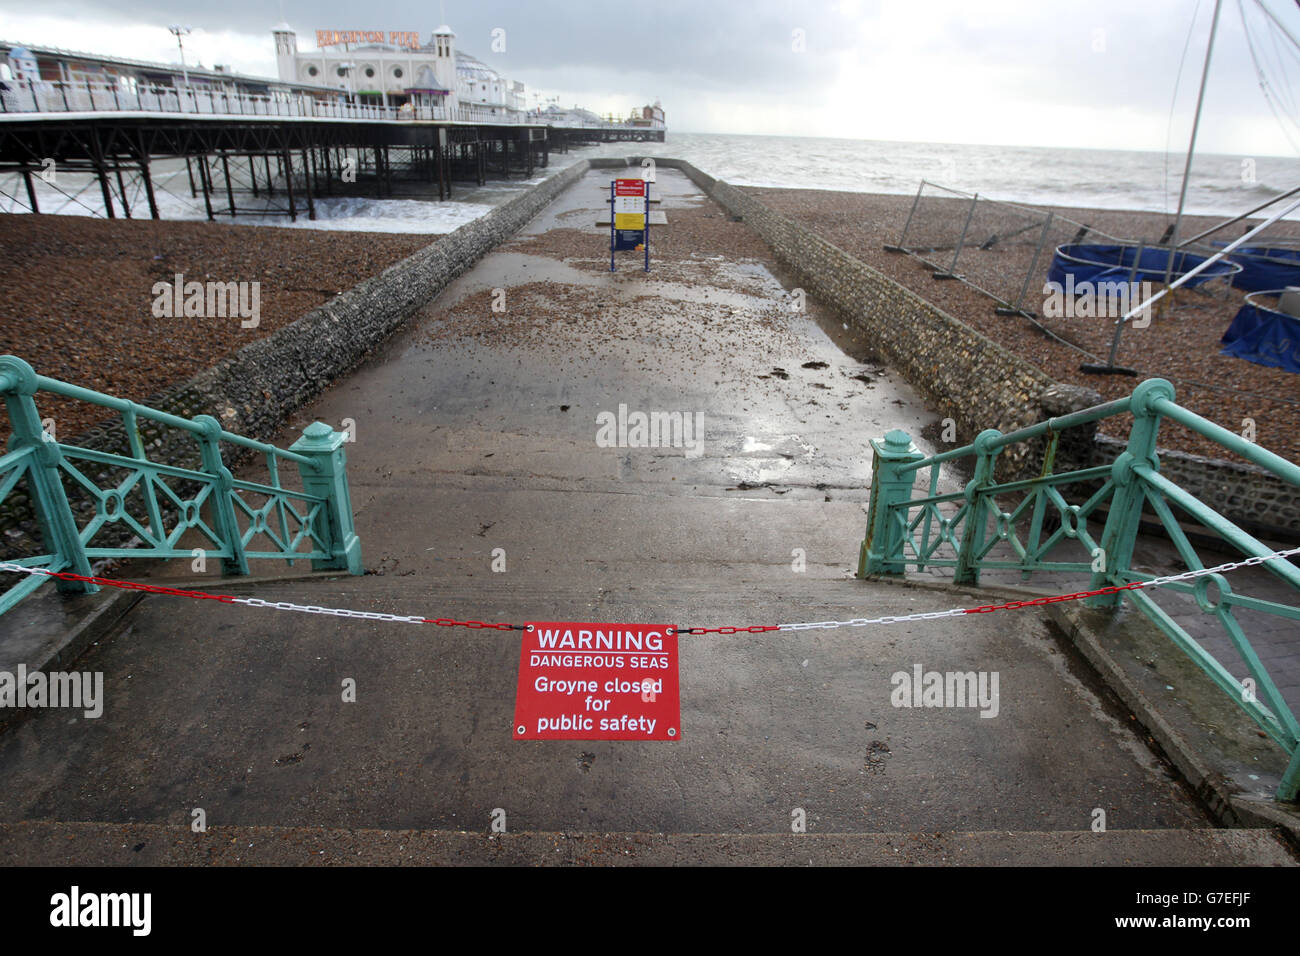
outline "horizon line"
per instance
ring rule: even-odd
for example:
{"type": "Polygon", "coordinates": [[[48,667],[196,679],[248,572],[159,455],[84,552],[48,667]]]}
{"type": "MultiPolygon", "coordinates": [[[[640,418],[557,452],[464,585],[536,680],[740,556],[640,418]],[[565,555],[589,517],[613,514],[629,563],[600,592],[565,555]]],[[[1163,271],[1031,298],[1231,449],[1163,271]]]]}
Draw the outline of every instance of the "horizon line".
{"type": "MultiPolygon", "coordinates": [[[[1147,153],[1159,155],[1186,155],[1186,149],[1166,150],[1153,148],[1141,149],[1101,146],[1069,146],[1022,143],[982,143],[935,140],[896,139],[814,134],[763,133],[751,132],[728,132],[701,130],[673,129],[670,124],[665,132],[689,135],[727,136],[749,136],[767,138],[839,140],[849,142],[867,142],[922,145],[1019,148],[1032,149],[1147,153]]],[[[1229,159],[1243,156],[1260,157],[1274,159],[1300,159],[1300,153],[1293,154],[1271,153],[1257,150],[1226,153],[1209,150],[1197,150],[1197,156],[1215,156],[1229,159]]]]}

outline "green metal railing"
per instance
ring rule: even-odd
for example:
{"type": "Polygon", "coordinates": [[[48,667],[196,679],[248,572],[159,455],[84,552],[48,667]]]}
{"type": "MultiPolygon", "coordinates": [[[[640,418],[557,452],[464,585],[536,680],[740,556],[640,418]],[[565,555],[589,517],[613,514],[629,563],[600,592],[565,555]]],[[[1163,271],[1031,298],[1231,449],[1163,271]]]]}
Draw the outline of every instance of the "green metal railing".
{"type": "MultiPolygon", "coordinates": [[[[91,576],[91,559],[112,557],[191,558],[200,549],[205,558],[221,559],[224,574],[248,574],[251,559],[310,560],[315,569],[339,569],[362,575],[360,543],[354,528],[343,444],[347,436],[318,421],[308,427],[288,451],[227,432],[208,414],[188,419],[36,374],[29,364],[15,356],[0,356],[0,395],[4,398],[12,431],[7,452],[0,457],[0,506],[19,489],[25,490],[44,553],[13,559],[14,564],[91,576]],[[117,412],[125,429],[128,455],[58,443],[44,429],[35,401],[38,392],[91,403],[117,412]],[[197,444],[198,469],[151,461],[140,433],[141,418],[188,434],[197,444]],[[264,483],[235,478],[222,459],[222,443],[263,454],[268,476],[264,483]],[[285,462],[297,465],[302,490],[284,487],[279,468],[285,462]],[[138,538],[138,547],[121,547],[121,539],[138,538]]],[[[29,575],[0,594],[0,615],[50,579],[44,575],[29,575]]],[[[94,583],[56,580],[59,591],[84,593],[98,590],[94,583]]]]}
{"type": "MultiPolygon", "coordinates": [[[[901,430],[871,443],[874,452],[867,532],[860,551],[858,576],[904,574],[909,568],[952,567],[954,583],[978,583],[981,569],[1016,569],[1028,575],[1044,571],[1088,573],[1094,589],[1153,579],[1130,567],[1144,506],[1153,513],[1189,570],[1206,569],[1174,512],[1175,506],[1215,535],[1221,543],[1249,557],[1267,557],[1273,550],[1161,474],[1156,441],[1162,419],[1177,422],[1300,489],[1300,467],[1176,404],[1173,386],[1163,379],[1150,379],[1139,384],[1129,397],[1058,417],[1005,435],[994,429],[983,431],[971,445],[925,458],[901,430]],[[1128,413],[1133,419],[1126,449],[1113,464],[1054,473],[1054,463],[1062,432],[1128,413]],[[998,455],[1011,445],[1043,440],[1043,467],[1037,477],[999,482],[994,478],[998,455]],[[940,492],[940,474],[943,464],[973,458],[973,477],[958,491],[940,492]],[[1080,551],[1079,560],[1062,560],[1061,551],[1080,551]]],[[[1300,622],[1300,607],[1235,593],[1224,576],[1218,573],[1162,585],[1161,590],[1190,594],[1201,611],[1220,624],[1247,668],[1253,687],[1233,675],[1144,590],[1130,590],[1087,598],[1091,606],[1114,606],[1127,596],[1291,757],[1277,794],[1280,800],[1295,800],[1300,789],[1300,727],[1233,612],[1238,608],[1300,622]]],[[[1280,557],[1261,565],[1300,596],[1300,570],[1280,557]]]]}

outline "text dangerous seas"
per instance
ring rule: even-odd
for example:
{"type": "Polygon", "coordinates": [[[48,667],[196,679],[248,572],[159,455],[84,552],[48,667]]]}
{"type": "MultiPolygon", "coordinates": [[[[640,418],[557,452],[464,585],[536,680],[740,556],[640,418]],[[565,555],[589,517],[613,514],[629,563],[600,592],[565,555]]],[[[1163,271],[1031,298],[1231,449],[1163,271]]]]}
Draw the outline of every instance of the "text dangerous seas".
{"type": "Polygon", "coordinates": [[[514,734],[516,739],[680,740],[676,628],[659,625],[529,623],[522,639],[514,734]]]}

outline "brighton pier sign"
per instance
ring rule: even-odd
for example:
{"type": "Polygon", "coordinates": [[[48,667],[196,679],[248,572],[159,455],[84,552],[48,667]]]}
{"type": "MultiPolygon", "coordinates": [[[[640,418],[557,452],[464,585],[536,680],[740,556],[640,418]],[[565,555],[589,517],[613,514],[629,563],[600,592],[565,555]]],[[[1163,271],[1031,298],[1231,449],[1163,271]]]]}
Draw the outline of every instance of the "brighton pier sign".
{"type": "Polygon", "coordinates": [[[338,30],[316,30],[316,40],[318,48],[344,44],[369,43],[386,43],[399,47],[418,48],[422,46],[419,31],[388,31],[338,30]]]}

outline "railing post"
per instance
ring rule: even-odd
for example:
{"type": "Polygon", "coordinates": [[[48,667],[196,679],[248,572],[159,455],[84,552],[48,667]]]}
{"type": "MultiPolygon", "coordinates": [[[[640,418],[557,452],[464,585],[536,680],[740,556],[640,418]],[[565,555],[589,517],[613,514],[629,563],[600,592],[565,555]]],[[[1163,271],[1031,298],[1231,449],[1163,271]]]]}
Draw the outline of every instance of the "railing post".
{"type": "Polygon", "coordinates": [[[1284,772],[1278,789],[1276,793],[1277,799],[1281,801],[1295,801],[1300,798],[1300,747],[1298,745],[1291,755],[1287,768],[1284,772]]]}
{"type": "MultiPolygon", "coordinates": [[[[28,473],[33,497],[33,508],[45,547],[54,557],[54,565],[88,577],[92,572],[59,472],[62,454],[58,446],[44,431],[33,397],[37,389],[36,374],[29,364],[15,356],[0,356],[0,394],[4,395],[12,432],[9,449],[34,448],[28,473]]],[[[87,582],[57,580],[57,590],[66,593],[95,593],[99,586],[87,582]]]]}
{"type": "Polygon", "coordinates": [[[202,470],[216,480],[211,500],[215,530],[220,538],[228,545],[232,556],[223,559],[223,574],[249,575],[249,567],[232,499],[233,475],[225,465],[220,451],[220,436],[223,429],[217,419],[209,415],[200,415],[192,419],[201,430],[200,442],[202,470]]]}
{"type": "Polygon", "coordinates": [[[306,427],[301,436],[289,449],[315,459],[312,465],[299,464],[300,475],[306,492],[326,499],[324,507],[317,515],[314,531],[321,540],[327,542],[332,555],[329,559],[313,561],[313,568],[319,570],[328,569],[345,570],[354,575],[364,574],[360,542],[355,530],[349,487],[346,474],[345,433],[335,431],[327,424],[317,421],[306,427]]]}
{"type": "MultiPolygon", "coordinates": [[[[862,578],[870,574],[903,574],[906,569],[901,528],[893,511],[910,501],[913,483],[912,472],[900,474],[898,469],[905,464],[922,460],[923,456],[905,431],[895,429],[887,433],[882,442],[874,440],[870,442],[873,451],[872,474],[866,534],[860,549],[857,577],[862,578]]],[[[906,510],[901,514],[906,521],[906,510]]]]}
{"type": "MultiPolygon", "coordinates": [[[[1091,582],[1092,589],[1124,583],[1118,576],[1129,569],[1145,497],[1142,479],[1133,470],[1135,465],[1146,464],[1154,470],[1159,470],[1156,442],[1161,415],[1152,406],[1157,398],[1175,399],[1175,391],[1171,383],[1162,379],[1148,379],[1139,384],[1133,391],[1130,405],[1133,421],[1126,450],[1118,456],[1112,467],[1112,480],[1115,486],[1100,544],[1101,554],[1094,557],[1094,567],[1099,557],[1103,570],[1093,571],[1091,582]]],[[[1123,596],[1116,593],[1085,598],[1086,605],[1096,607],[1116,606],[1123,596]]]]}
{"type": "Polygon", "coordinates": [[[955,564],[953,583],[958,584],[979,584],[979,554],[983,549],[987,528],[987,512],[990,499],[984,490],[994,483],[994,474],[997,451],[991,443],[1002,435],[998,429],[987,429],[979,434],[972,444],[977,454],[973,477],[964,489],[967,503],[967,513],[955,564]]]}

